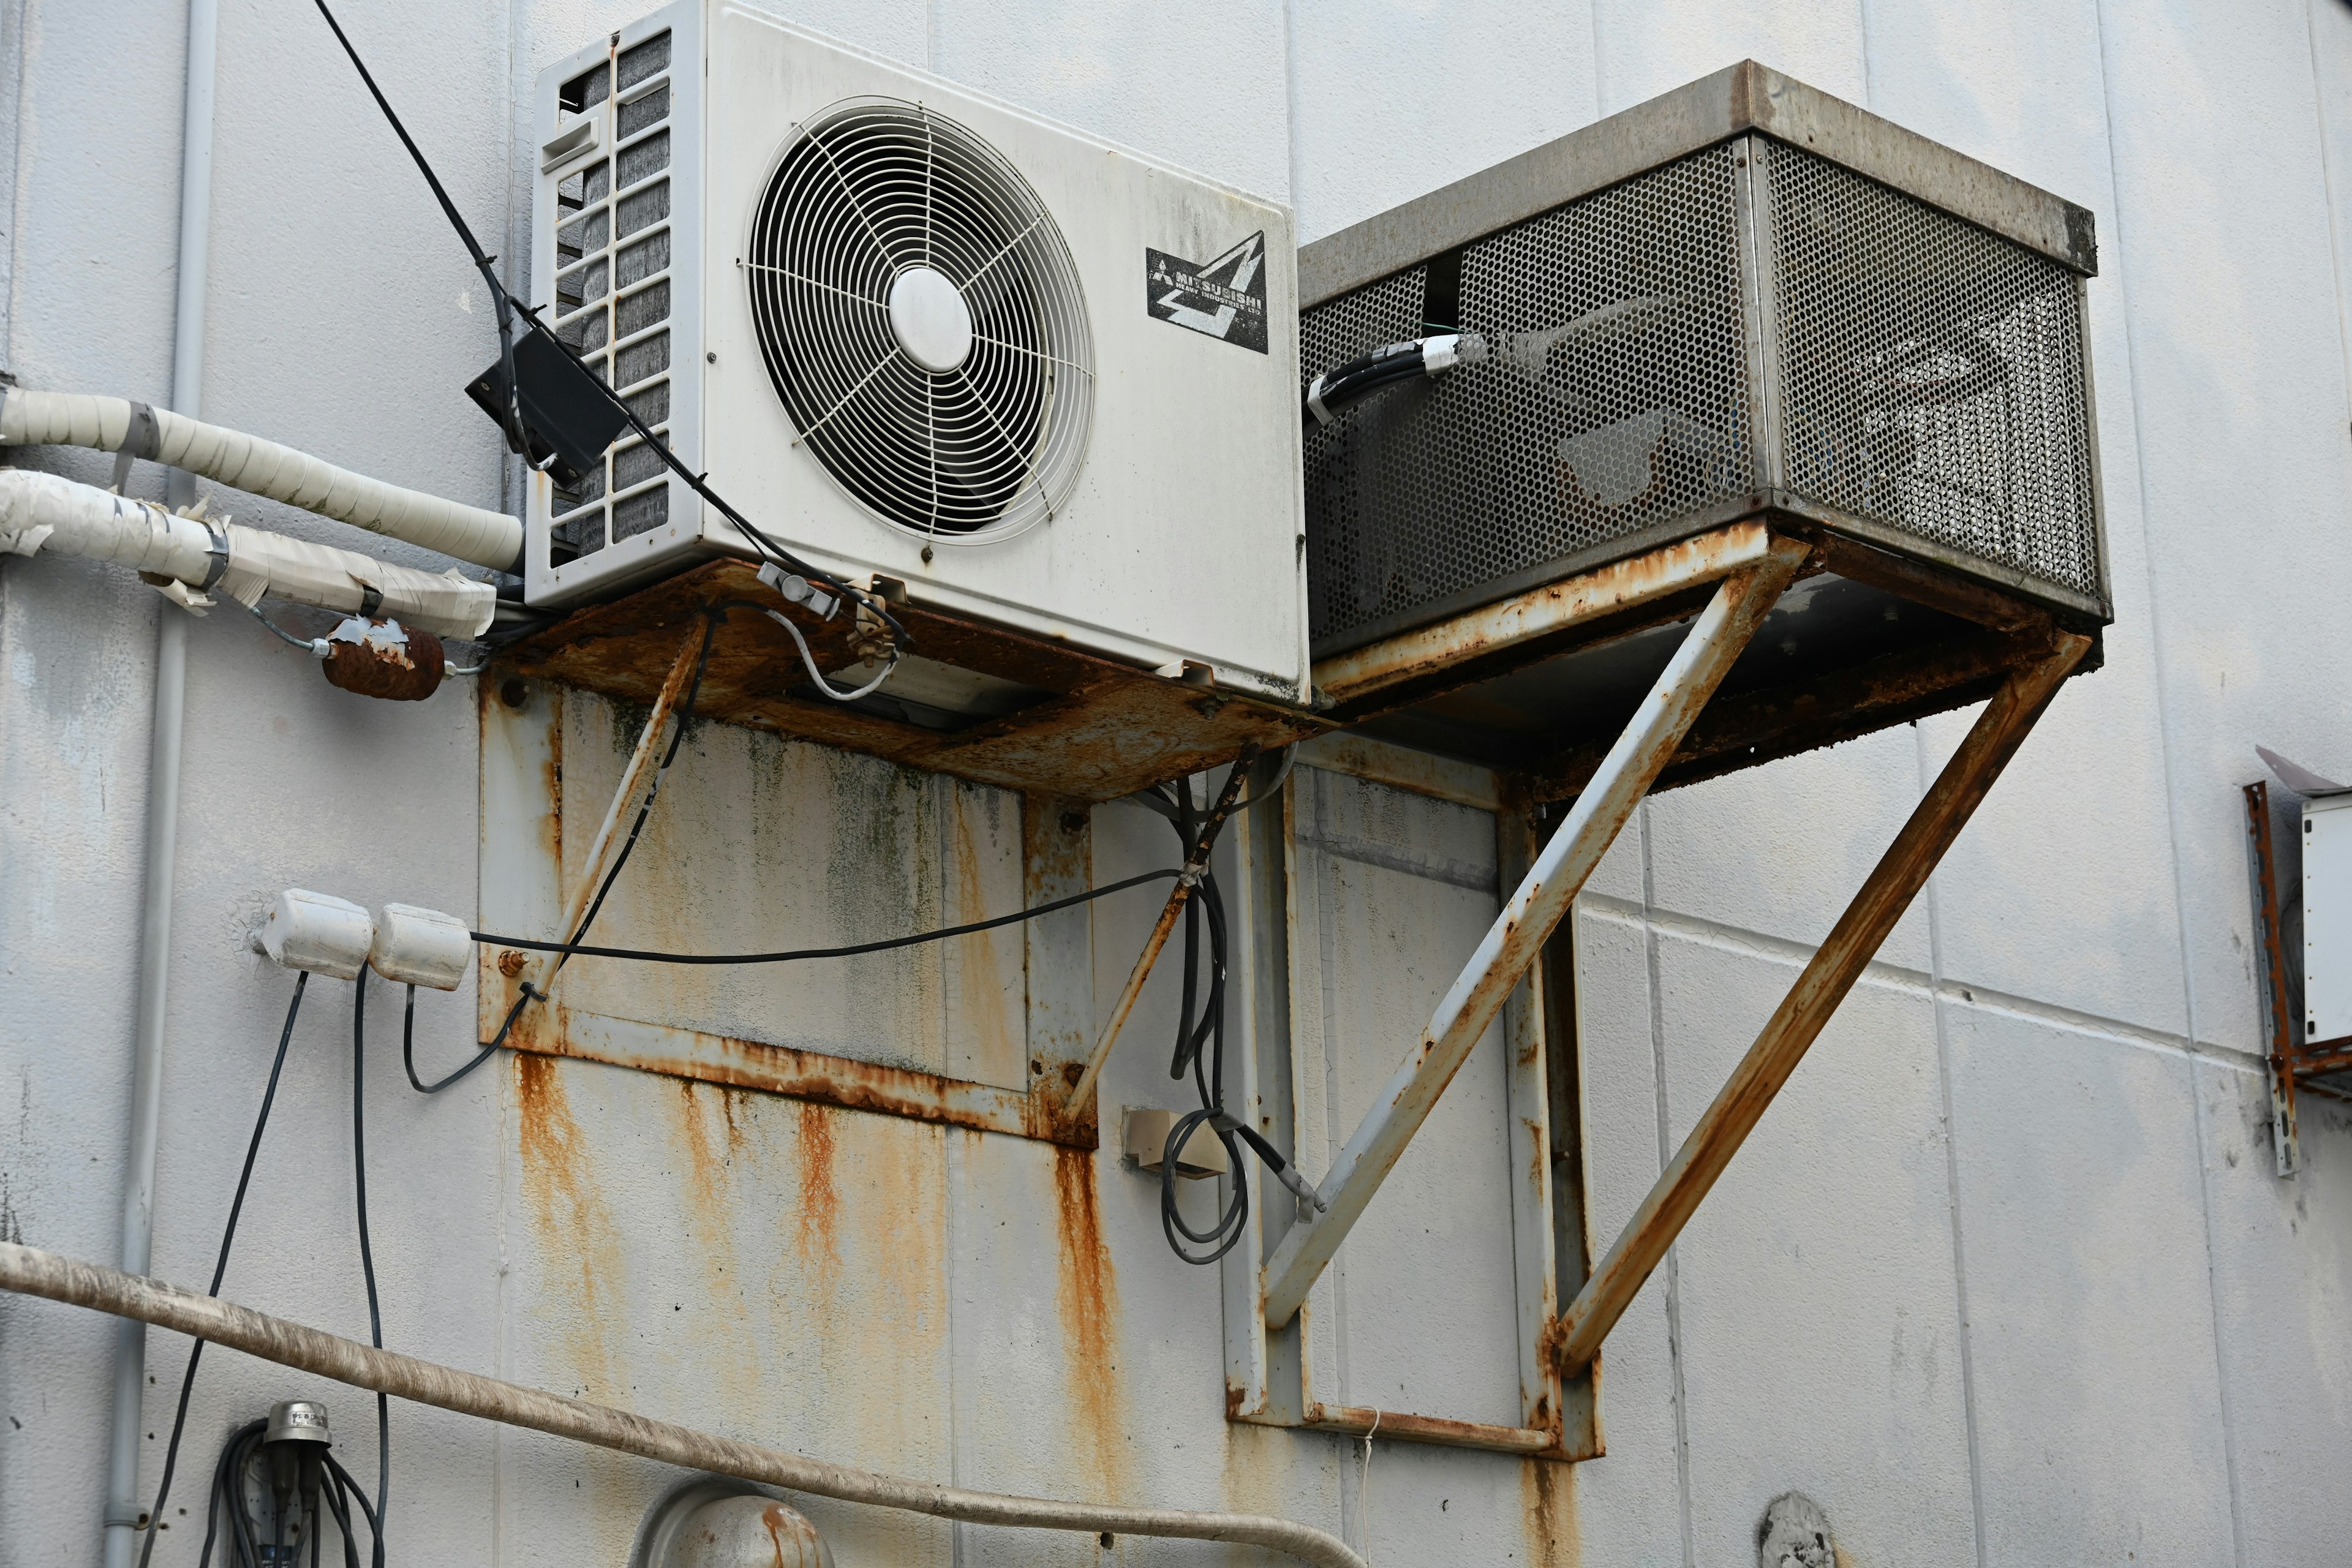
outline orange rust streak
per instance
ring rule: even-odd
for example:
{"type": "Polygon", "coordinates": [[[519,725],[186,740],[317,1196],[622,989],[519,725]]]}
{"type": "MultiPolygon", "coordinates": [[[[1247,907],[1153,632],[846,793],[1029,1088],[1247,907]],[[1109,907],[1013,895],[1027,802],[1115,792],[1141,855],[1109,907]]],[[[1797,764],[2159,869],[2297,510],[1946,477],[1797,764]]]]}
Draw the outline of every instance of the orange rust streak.
{"type": "Polygon", "coordinates": [[[1581,1558],[1581,1540],[1576,1493],[1576,1471],[1570,1466],[1539,1459],[1527,1462],[1522,1468],[1524,1526],[1529,1561],[1538,1568],[1576,1568],[1581,1558]]]}
{"type": "Polygon", "coordinates": [[[800,1206],[797,1240],[803,1258],[835,1269],[840,1264],[836,1237],[840,1202],[835,1169],[835,1147],[830,1111],[822,1105],[804,1103],[799,1106],[800,1206]]]}
{"type": "MultiPolygon", "coordinates": [[[[963,1017],[977,1038],[969,1044],[979,1060],[989,1063],[1017,1063],[1023,1052],[1014,1041],[999,978],[1001,972],[995,935],[982,931],[960,940],[956,956],[962,967],[961,990],[963,1017]]],[[[962,921],[973,920],[992,906],[982,881],[979,849],[964,812],[970,802],[959,798],[952,812],[952,847],[962,921]]]]}
{"type": "Polygon", "coordinates": [[[1056,1304],[1069,1344],[1072,1392],[1092,1440],[1100,1484],[1106,1496],[1123,1496],[1125,1421],[1116,1363],[1118,1306],[1114,1268],[1101,1233],[1093,1161],[1085,1152],[1058,1147],[1054,1150],[1058,1218],[1056,1304]]]}
{"type": "Polygon", "coordinates": [[[604,1277],[621,1267],[612,1219],[601,1194],[585,1177],[586,1142],[571,1111],[552,1058],[519,1052],[513,1058],[524,1194],[544,1247],[551,1258],[569,1258],[575,1267],[577,1284],[570,1338],[577,1373],[604,1397],[617,1390],[607,1351],[597,1332],[600,1325],[619,1321],[619,1302],[604,1277]]]}
{"type": "Polygon", "coordinates": [[[698,1212],[707,1212],[716,1204],[723,1173],[723,1161],[714,1149],[705,1123],[698,1089],[692,1080],[679,1080],[677,1085],[682,1100],[682,1118],[691,1168],[690,1177],[698,1201],[698,1212]]]}

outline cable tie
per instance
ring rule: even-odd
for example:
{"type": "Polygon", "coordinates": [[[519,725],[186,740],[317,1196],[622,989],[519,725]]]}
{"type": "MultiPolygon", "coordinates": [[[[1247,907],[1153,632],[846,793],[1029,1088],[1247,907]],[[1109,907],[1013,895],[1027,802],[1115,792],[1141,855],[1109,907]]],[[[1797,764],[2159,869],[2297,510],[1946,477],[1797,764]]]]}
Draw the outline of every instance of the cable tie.
{"type": "Polygon", "coordinates": [[[231,563],[229,542],[224,530],[207,520],[197,519],[206,530],[208,537],[206,548],[208,562],[205,577],[200,587],[202,591],[208,592],[214,588],[227,571],[231,563]]]}

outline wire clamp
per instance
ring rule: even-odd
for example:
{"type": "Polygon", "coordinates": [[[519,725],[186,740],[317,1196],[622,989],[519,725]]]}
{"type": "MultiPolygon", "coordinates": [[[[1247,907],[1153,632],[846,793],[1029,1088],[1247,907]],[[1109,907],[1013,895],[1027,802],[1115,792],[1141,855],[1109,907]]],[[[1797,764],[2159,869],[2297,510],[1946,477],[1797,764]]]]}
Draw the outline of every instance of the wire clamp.
{"type": "Polygon", "coordinates": [[[786,572],[773,562],[761,565],[758,574],[759,580],[790,603],[804,606],[822,620],[829,620],[838,608],[838,598],[816,587],[802,575],[786,572]]]}

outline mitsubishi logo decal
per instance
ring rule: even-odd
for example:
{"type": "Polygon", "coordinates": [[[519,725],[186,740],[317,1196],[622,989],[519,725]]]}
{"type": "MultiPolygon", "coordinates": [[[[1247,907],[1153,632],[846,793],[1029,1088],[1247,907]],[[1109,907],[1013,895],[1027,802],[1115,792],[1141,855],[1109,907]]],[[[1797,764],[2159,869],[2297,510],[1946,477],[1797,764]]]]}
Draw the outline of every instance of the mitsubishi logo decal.
{"type": "Polygon", "coordinates": [[[1157,249],[1146,248],[1147,305],[1151,317],[1262,353],[1267,353],[1264,231],[1259,231],[1207,263],[1195,263],[1157,249]]]}

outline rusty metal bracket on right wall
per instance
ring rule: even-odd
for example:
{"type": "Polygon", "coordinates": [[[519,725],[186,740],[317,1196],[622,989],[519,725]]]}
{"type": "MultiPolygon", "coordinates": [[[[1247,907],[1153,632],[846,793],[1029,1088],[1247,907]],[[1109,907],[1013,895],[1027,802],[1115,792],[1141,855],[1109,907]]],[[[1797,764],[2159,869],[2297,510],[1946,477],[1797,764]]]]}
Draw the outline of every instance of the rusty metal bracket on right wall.
{"type": "Polygon", "coordinates": [[[2272,830],[2267,782],[2261,781],[2243,786],[2254,904],[2262,952],[2262,988],[2268,1047],[2266,1058],[2277,1174],[2293,1177],[2301,1168],[2297,1097],[2304,1089],[2338,1100],[2349,1098],[2341,1086],[2312,1081],[2323,1076],[2352,1072],[2352,1036],[2297,1044],[2286,979],[2287,966],[2283,912],[2272,830]]]}

